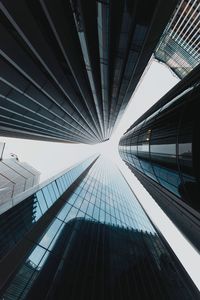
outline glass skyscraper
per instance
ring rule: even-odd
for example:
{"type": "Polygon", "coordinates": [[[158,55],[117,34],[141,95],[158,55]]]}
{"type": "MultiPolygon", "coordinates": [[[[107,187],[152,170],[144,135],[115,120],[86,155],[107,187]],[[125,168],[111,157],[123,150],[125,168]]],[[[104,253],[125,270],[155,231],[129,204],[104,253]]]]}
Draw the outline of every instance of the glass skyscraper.
{"type": "Polygon", "coordinates": [[[174,223],[195,246],[200,249],[200,178],[199,140],[200,124],[199,116],[200,76],[200,66],[197,66],[192,72],[181,81],[133,124],[122,137],[119,144],[119,151],[122,158],[160,206],[174,223]]]}
{"type": "Polygon", "coordinates": [[[182,79],[194,69],[200,62],[200,41],[199,37],[200,19],[200,9],[199,0],[179,0],[176,8],[170,19],[168,24],[162,35],[154,53],[154,57],[160,61],[164,62],[169,67],[175,72],[178,77],[182,79]]]}
{"type": "Polygon", "coordinates": [[[1,250],[0,275],[1,299],[7,300],[22,299],[47,299],[94,300],[169,299],[199,299],[199,293],[189,277],[162,236],[149,219],[117,167],[101,157],[94,156],[88,159],[40,186],[37,190],[30,190],[28,194],[21,196],[19,203],[0,217],[1,250]]]}
{"type": "Polygon", "coordinates": [[[1,0],[0,7],[0,125],[0,135],[14,137],[62,142],[94,144],[109,139],[133,93],[168,21],[177,1],[171,0],[167,3],[159,0],[138,1],[112,0],[99,1],[93,0],[58,0],[54,1],[44,0],[18,0],[16,5],[16,1],[8,0],[1,0]]]}

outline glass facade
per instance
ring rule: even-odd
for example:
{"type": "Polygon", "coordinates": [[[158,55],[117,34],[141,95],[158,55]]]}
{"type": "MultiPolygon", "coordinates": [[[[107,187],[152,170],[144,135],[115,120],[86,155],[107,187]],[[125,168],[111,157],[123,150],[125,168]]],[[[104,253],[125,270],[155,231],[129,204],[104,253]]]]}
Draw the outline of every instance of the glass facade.
{"type": "Polygon", "coordinates": [[[0,260],[4,257],[8,251],[12,249],[24,236],[27,232],[28,233],[31,229],[37,222],[47,211],[60,197],[95,159],[92,157],[72,168],[60,177],[50,183],[20,203],[12,209],[8,209],[8,211],[0,215],[0,260]]]}
{"type": "MultiPolygon", "coordinates": [[[[50,215],[47,204],[43,210],[47,209],[41,220],[47,216],[51,220],[45,228],[36,222],[35,227],[39,226],[42,233],[29,240],[29,250],[21,259],[15,272],[5,285],[2,294],[3,300],[26,299],[65,299],[98,300],[115,299],[119,300],[130,299],[198,299],[198,293],[187,275],[166,243],[154,227],[143,210],[138,201],[120,172],[113,164],[100,157],[89,169],[79,182],[75,182],[75,186],[71,192],[62,196],[62,205],[56,213],[50,215]]],[[[52,191],[54,196],[64,191],[65,177],[56,180],[56,186],[46,187],[36,193],[39,202],[44,198],[46,202],[52,202],[52,191]]],[[[74,172],[80,171],[80,164],[74,172]]],[[[88,166],[94,159],[86,162],[88,166]]]]}
{"type": "Polygon", "coordinates": [[[198,235],[200,224],[200,184],[199,133],[200,129],[199,114],[199,97],[200,93],[199,80],[199,72],[196,68],[191,76],[193,83],[189,83],[190,77],[178,85],[165,96],[133,124],[122,137],[119,144],[119,152],[122,158],[138,178],[168,215],[183,231],[190,240],[199,248],[200,242],[198,235]],[[176,95],[174,98],[170,95],[176,95]],[[177,217],[179,220],[177,224],[177,217]]]}
{"type": "Polygon", "coordinates": [[[154,53],[155,58],[167,64],[181,79],[191,72],[200,62],[200,51],[199,30],[200,8],[198,0],[185,0],[183,1],[179,1],[178,5],[173,14],[162,36],[154,53]]]}
{"type": "Polygon", "coordinates": [[[198,200],[200,195],[200,163],[198,155],[199,123],[198,109],[199,95],[200,91],[198,86],[191,89],[186,90],[185,93],[169,102],[146,118],[130,130],[120,139],[119,150],[121,157],[133,167],[155,181],[160,185],[181,199],[196,210],[200,212],[200,205],[198,200]]]}

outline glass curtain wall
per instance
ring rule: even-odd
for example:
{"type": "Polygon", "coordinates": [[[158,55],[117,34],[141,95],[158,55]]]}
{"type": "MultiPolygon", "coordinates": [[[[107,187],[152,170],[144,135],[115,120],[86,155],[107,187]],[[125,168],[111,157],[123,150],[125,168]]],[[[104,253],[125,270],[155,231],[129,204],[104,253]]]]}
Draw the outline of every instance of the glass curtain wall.
{"type": "Polygon", "coordinates": [[[185,0],[183,1],[179,0],[176,8],[173,14],[170,19],[168,24],[162,36],[154,53],[155,58],[160,61],[164,62],[169,67],[173,70],[178,77],[182,79],[194,69],[200,62],[199,32],[200,9],[199,0],[185,0]]]}
{"type": "Polygon", "coordinates": [[[200,171],[199,148],[199,131],[200,127],[198,110],[200,90],[199,83],[187,89],[178,96],[170,101],[147,117],[142,119],[141,122],[134,127],[129,129],[120,140],[119,149],[120,154],[124,161],[128,163],[132,168],[137,170],[147,176],[182,200],[197,211],[200,211],[200,205],[199,201],[200,193],[200,171]]]}
{"type": "Polygon", "coordinates": [[[66,196],[64,204],[57,214],[53,216],[52,221],[37,240],[32,240],[30,250],[23,259],[17,271],[3,293],[3,299],[75,299],[88,300],[121,299],[197,299],[198,293],[191,281],[164,240],[153,226],[120,172],[114,165],[100,157],[93,165],[71,194],[66,196]]]}
{"type": "Polygon", "coordinates": [[[49,209],[72,184],[82,173],[94,160],[97,157],[93,156],[81,163],[68,170],[65,174],[54,180],[20,203],[12,209],[8,209],[8,211],[0,215],[0,261],[6,255],[8,251],[12,249],[24,236],[27,232],[28,233],[31,229],[37,222],[49,209]]]}

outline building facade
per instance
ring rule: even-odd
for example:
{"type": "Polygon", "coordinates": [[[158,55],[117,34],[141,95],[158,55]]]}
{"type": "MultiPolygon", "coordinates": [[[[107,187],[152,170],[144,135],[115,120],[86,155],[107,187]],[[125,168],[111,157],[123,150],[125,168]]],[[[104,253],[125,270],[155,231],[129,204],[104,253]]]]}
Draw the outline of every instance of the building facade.
{"type": "Polygon", "coordinates": [[[40,177],[40,172],[27,163],[19,161],[17,157],[2,159],[0,161],[0,211],[5,210],[11,207],[12,198],[38,184],[40,177]]]}
{"type": "Polygon", "coordinates": [[[122,137],[119,144],[119,151],[122,158],[168,216],[182,232],[193,244],[196,248],[200,249],[200,237],[199,233],[200,227],[200,178],[199,139],[200,123],[199,116],[200,78],[200,66],[197,66],[194,70],[179,83],[133,124],[122,137]]]}
{"type": "Polygon", "coordinates": [[[74,299],[88,300],[161,299],[199,299],[199,293],[189,277],[164,239],[148,218],[129,186],[116,166],[100,157],[94,156],[57,176],[20,198],[15,206],[0,217],[0,232],[2,237],[0,268],[0,280],[1,296],[3,300],[26,299],[74,299]]]}
{"type": "Polygon", "coordinates": [[[163,62],[169,66],[177,76],[181,78],[181,79],[191,72],[200,62],[200,5],[198,0],[180,0],[166,28],[163,33],[156,49],[154,53],[154,57],[158,60],[163,62]]]}
{"type": "Polygon", "coordinates": [[[168,4],[160,0],[138,1],[111,0],[99,1],[93,0],[45,1],[29,1],[19,0],[17,6],[13,0],[2,0],[0,4],[1,13],[0,22],[0,40],[1,54],[0,67],[0,135],[15,137],[53,141],[92,144],[107,140],[118,122],[154,50],[176,4],[177,0],[172,0],[168,4]]]}

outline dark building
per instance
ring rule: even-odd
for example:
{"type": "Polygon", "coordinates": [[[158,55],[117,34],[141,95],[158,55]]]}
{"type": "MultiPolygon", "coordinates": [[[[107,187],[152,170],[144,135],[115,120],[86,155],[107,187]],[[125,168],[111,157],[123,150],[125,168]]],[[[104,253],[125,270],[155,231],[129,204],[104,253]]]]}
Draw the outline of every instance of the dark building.
{"type": "Polygon", "coordinates": [[[165,63],[175,72],[178,77],[183,78],[197,66],[200,62],[200,7],[199,0],[180,0],[174,12],[171,17],[167,26],[163,33],[156,49],[154,53],[154,57],[160,61],[165,63]]]}
{"type": "Polygon", "coordinates": [[[199,108],[200,86],[200,66],[197,66],[192,72],[181,81],[134,123],[121,138],[119,145],[119,151],[122,158],[127,164],[135,175],[149,192],[156,201],[172,221],[193,244],[196,248],[200,249],[200,165],[200,160],[199,156],[200,150],[199,135],[200,129],[199,108]]]}
{"type": "Polygon", "coordinates": [[[129,186],[115,165],[111,164],[103,159],[94,156],[57,176],[53,179],[39,186],[37,190],[33,189],[25,194],[16,206],[0,216],[0,221],[4,221],[4,227],[0,226],[1,241],[0,268],[0,283],[1,299],[7,300],[34,299],[104,300],[161,299],[199,299],[200,294],[164,239],[148,218],[129,186]],[[23,230],[15,230],[15,224],[21,223],[23,230]],[[11,219],[14,226],[10,226],[11,219]]]}
{"type": "Polygon", "coordinates": [[[14,0],[2,0],[0,4],[0,45],[1,49],[0,72],[0,135],[24,138],[64,142],[96,143],[109,139],[114,128],[118,122],[151,56],[176,5],[177,1],[173,0],[169,2],[158,0],[141,1],[125,0],[107,0],[103,1],[89,0],[71,0],[67,1],[41,0],[17,0],[17,6],[14,0]]]}

